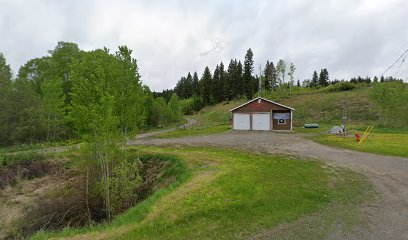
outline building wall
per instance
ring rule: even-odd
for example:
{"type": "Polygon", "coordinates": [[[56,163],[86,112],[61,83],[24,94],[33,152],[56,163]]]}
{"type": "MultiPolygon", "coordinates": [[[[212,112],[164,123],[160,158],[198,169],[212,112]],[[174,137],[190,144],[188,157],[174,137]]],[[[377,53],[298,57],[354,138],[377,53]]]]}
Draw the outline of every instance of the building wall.
{"type": "MultiPolygon", "coordinates": [[[[292,117],[289,118],[291,119],[287,119],[285,120],[285,124],[280,124],[278,123],[278,119],[273,119],[273,114],[272,116],[272,122],[273,130],[291,130],[291,122],[292,117]]],[[[277,111],[273,111],[273,113],[287,113],[292,114],[290,110],[275,110],[277,111]]]]}
{"type": "MultiPolygon", "coordinates": [[[[252,128],[252,113],[261,112],[271,112],[272,130],[291,130],[291,123],[292,115],[289,120],[287,118],[285,124],[278,124],[278,120],[277,119],[273,119],[273,114],[274,112],[279,113],[288,113],[292,114],[291,111],[286,108],[280,106],[266,101],[262,100],[259,102],[256,100],[244,106],[233,111],[232,110],[232,114],[235,113],[248,113],[251,115],[250,118],[251,130],[252,128]]],[[[231,123],[233,127],[233,117],[231,123]]]]}

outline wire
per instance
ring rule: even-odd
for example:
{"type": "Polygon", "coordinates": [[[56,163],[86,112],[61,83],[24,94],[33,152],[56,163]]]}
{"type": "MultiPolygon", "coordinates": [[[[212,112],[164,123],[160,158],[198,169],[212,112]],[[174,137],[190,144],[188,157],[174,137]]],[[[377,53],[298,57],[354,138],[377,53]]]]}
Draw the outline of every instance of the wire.
{"type": "Polygon", "coordinates": [[[405,61],[406,57],[404,57],[401,62],[401,63],[398,68],[395,74],[395,77],[398,77],[398,75],[400,72],[401,68],[405,61]]]}
{"type": "MultiPolygon", "coordinates": [[[[404,57],[404,55],[408,53],[408,49],[407,49],[391,64],[381,75],[381,76],[385,76],[383,75],[388,72],[400,59],[404,57]]],[[[404,59],[405,61],[405,58],[404,59]]]]}

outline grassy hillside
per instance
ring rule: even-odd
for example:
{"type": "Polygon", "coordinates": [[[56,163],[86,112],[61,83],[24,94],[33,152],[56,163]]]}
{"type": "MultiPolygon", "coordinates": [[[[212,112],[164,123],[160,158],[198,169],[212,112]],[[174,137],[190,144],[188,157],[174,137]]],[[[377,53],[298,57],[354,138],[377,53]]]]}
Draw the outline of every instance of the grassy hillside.
{"type": "Polygon", "coordinates": [[[324,123],[341,124],[343,113],[343,106],[345,105],[349,124],[373,124],[378,118],[379,114],[374,103],[369,98],[370,88],[365,87],[356,90],[343,92],[333,92],[329,93],[321,92],[310,93],[302,95],[297,95],[282,101],[283,104],[290,106],[296,109],[294,116],[294,122],[295,126],[303,126],[304,123],[324,123]]]}
{"type": "MultiPolygon", "coordinates": [[[[355,204],[367,199],[370,187],[364,177],[344,169],[333,168],[317,161],[300,161],[292,157],[280,155],[259,154],[233,150],[213,148],[189,147],[166,148],[160,147],[138,147],[134,149],[144,154],[161,154],[172,155],[185,163],[191,175],[184,184],[163,190],[118,217],[113,223],[84,229],[67,229],[56,234],[44,232],[37,235],[33,239],[42,239],[74,236],[83,239],[221,239],[225,238],[244,239],[267,231],[281,223],[292,221],[311,213],[319,212],[319,218],[311,218],[296,228],[302,238],[319,239],[326,237],[334,223],[351,230],[362,222],[355,204]]],[[[282,232],[282,238],[288,234],[297,234],[291,231],[282,232]]],[[[273,236],[279,236],[279,232],[275,232],[273,236]]]]}
{"type": "MultiPolygon", "coordinates": [[[[304,123],[317,123],[329,126],[334,125],[340,125],[342,121],[343,111],[343,103],[346,102],[348,120],[348,124],[357,125],[362,125],[375,124],[379,114],[374,103],[369,98],[370,88],[366,87],[351,91],[339,92],[308,91],[293,95],[286,99],[282,100],[273,99],[273,94],[270,99],[296,109],[294,113],[294,126],[297,127],[303,126],[304,123]]],[[[247,101],[246,99],[223,102],[215,105],[205,107],[199,112],[191,117],[198,121],[197,125],[185,130],[163,134],[158,136],[163,138],[210,134],[225,131],[229,129],[231,115],[229,110],[247,101]]]]}
{"type": "Polygon", "coordinates": [[[228,101],[211,106],[207,106],[202,109],[197,113],[189,117],[196,120],[197,122],[195,125],[191,126],[186,129],[180,129],[176,131],[164,133],[154,137],[163,138],[172,138],[185,136],[189,136],[206,135],[219,133],[227,131],[231,129],[230,122],[231,114],[229,110],[247,101],[245,100],[235,100],[233,101],[228,101]]]}

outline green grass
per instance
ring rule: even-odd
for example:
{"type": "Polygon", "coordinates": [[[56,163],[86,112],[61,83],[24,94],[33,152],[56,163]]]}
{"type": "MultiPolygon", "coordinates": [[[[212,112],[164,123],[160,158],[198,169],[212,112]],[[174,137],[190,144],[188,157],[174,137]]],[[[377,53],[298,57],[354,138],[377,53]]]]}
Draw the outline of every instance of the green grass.
{"type": "MultiPolygon", "coordinates": [[[[360,144],[357,143],[354,136],[343,138],[341,136],[322,134],[312,137],[313,140],[319,143],[323,144],[355,150],[360,151],[373,153],[387,155],[395,156],[408,157],[408,134],[383,133],[381,132],[373,132],[368,136],[367,140],[360,144]]],[[[364,132],[360,131],[361,137],[362,137],[364,132]]]]}
{"type": "Polygon", "coordinates": [[[189,127],[186,129],[177,129],[179,130],[164,133],[154,136],[156,138],[174,138],[188,136],[194,136],[207,135],[220,133],[225,132],[231,129],[232,128],[228,125],[220,125],[216,126],[193,126],[189,127]]]}
{"type": "Polygon", "coordinates": [[[243,103],[246,100],[235,100],[237,101],[232,101],[220,103],[212,106],[206,106],[198,113],[188,117],[193,119],[197,121],[195,125],[191,126],[186,129],[179,129],[175,131],[163,133],[158,135],[153,136],[156,138],[172,138],[188,136],[195,136],[215,134],[225,132],[231,129],[230,122],[230,115],[229,110],[243,103]]]}
{"type": "MultiPolygon", "coordinates": [[[[365,199],[366,190],[370,188],[364,177],[344,169],[336,169],[317,161],[301,160],[287,156],[262,154],[218,148],[184,147],[171,148],[149,147],[132,148],[144,154],[150,154],[169,155],[181,160],[189,169],[190,176],[182,179],[186,182],[159,191],[145,201],[115,219],[113,223],[85,229],[67,229],[59,233],[40,233],[33,239],[45,239],[51,237],[66,237],[85,233],[79,238],[118,239],[196,239],[245,238],[271,228],[281,223],[293,221],[308,214],[322,212],[331,212],[333,205],[351,206],[365,199]]],[[[327,234],[328,229],[337,222],[342,220],[338,217],[325,219],[322,224],[327,228],[319,227],[319,231],[315,232],[313,236],[327,234]]],[[[354,210],[346,220],[351,219],[352,225],[355,219],[354,210]]],[[[347,210],[352,208],[343,208],[342,213],[347,210]]]]}
{"type": "Polygon", "coordinates": [[[182,118],[179,122],[175,123],[173,123],[160,127],[145,127],[141,129],[140,130],[138,133],[139,134],[152,132],[160,130],[164,130],[177,127],[178,126],[187,123],[187,120],[184,118],[182,118]]]}
{"type": "Polygon", "coordinates": [[[300,127],[294,127],[294,133],[308,133],[310,134],[309,138],[318,143],[331,146],[344,148],[359,151],[394,156],[408,157],[408,133],[406,129],[398,129],[375,127],[373,131],[363,143],[357,144],[355,136],[356,132],[359,132],[362,139],[366,126],[358,125],[354,125],[348,126],[349,134],[346,138],[342,138],[342,136],[336,135],[326,134],[326,131],[330,129],[333,125],[326,124],[322,124],[320,128],[314,129],[307,129],[300,127]]]}
{"type": "Polygon", "coordinates": [[[319,91],[312,92],[308,94],[291,96],[290,98],[281,101],[281,103],[296,109],[294,113],[294,125],[298,127],[303,126],[304,123],[320,123],[318,124],[329,123],[339,125],[341,124],[343,112],[343,103],[346,95],[347,101],[347,107],[348,123],[355,125],[376,125],[378,118],[378,109],[376,109],[369,97],[371,88],[365,87],[350,91],[344,92],[332,92],[328,93],[319,91]]]}
{"type": "Polygon", "coordinates": [[[76,139],[72,139],[70,140],[63,141],[57,142],[46,142],[40,143],[26,144],[22,144],[5,147],[0,147],[0,154],[3,153],[11,153],[23,151],[27,151],[38,150],[46,148],[64,146],[71,146],[80,143],[80,140],[76,139]]]}

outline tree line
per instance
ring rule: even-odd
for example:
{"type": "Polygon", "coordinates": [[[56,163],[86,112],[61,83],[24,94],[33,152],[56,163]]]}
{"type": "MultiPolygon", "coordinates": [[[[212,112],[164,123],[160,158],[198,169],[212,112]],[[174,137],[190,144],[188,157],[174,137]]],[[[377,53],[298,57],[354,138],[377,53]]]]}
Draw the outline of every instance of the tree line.
{"type": "Polygon", "coordinates": [[[213,73],[207,65],[200,78],[196,71],[193,74],[189,73],[178,81],[174,89],[164,91],[160,93],[155,93],[156,95],[165,97],[170,95],[170,93],[176,93],[182,99],[192,99],[191,103],[193,104],[192,108],[197,111],[204,106],[230,100],[244,98],[251,99],[259,90],[259,81],[262,81],[262,85],[263,89],[272,91],[278,88],[289,88],[295,85],[294,78],[294,73],[296,69],[293,63],[287,65],[283,59],[279,60],[275,67],[273,62],[267,61],[261,76],[254,74],[254,55],[252,50],[248,49],[245,55],[243,63],[239,60],[235,59],[231,59],[227,67],[222,61],[216,65],[213,73]],[[286,74],[290,80],[285,79],[286,74]]]}
{"type": "Polygon", "coordinates": [[[117,52],[112,53],[106,48],[87,52],[80,50],[77,44],[68,42],[59,42],[55,48],[49,51],[47,56],[31,59],[19,68],[18,72],[14,78],[10,67],[7,63],[4,55],[0,53],[0,120],[0,145],[9,145],[21,143],[28,143],[46,141],[56,141],[79,137],[75,122],[75,105],[74,97],[84,94],[90,99],[82,99],[83,103],[98,98],[95,91],[99,88],[95,81],[103,77],[109,78],[109,88],[116,86],[115,97],[119,102],[114,104],[122,107],[115,114],[122,115],[123,110],[132,106],[137,106],[139,110],[134,109],[132,114],[136,114],[138,119],[132,126],[128,125],[124,128],[123,122],[130,121],[124,115],[117,124],[121,126],[122,131],[133,131],[137,129],[160,126],[179,121],[181,117],[181,111],[178,97],[174,95],[165,100],[155,97],[148,87],[141,84],[136,60],[131,58],[132,51],[125,46],[119,47],[117,52]],[[100,63],[94,71],[89,65],[86,69],[84,65],[87,61],[90,65],[94,61],[100,63]],[[80,81],[87,74],[87,85],[80,81]],[[89,91],[78,94],[81,88],[89,91]],[[82,72],[77,72],[82,68],[82,72]]]}
{"type": "MultiPolygon", "coordinates": [[[[345,82],[354,83],[363,83],[400,81],[402,80],[391,77],[354,77],[348,80],[330,79],[329,72],[326,67],[319,71],[314,71],[311,78],[300,81],[300,79],[295,80],[295,75],[296,67],[292,62],[287,63],[282,59],[278,60],[276,64],[272,61],[267,61],[260,75],[254,75],[254,68],[253,53],[251,49],[247,49],[243,64],[240,60],[235,59],[231,59],[227,67],[221,62],[216,65],[212,73],[207,65],[200,77],[197,72],[189,73],[178,81],[174,89],[166,90],[162,92],[155,92],[153,95],[163,97],[168,101],[174,92],[182,99],[189,100],[190,105],[184,105],[183,109],[191,109],[196,112],[206,105],[210,105],[225,101],[244,98],[251,99],[258,91],[262,91],[262,96],[275,96],[275,98],[287,98],[295,88],[309,88],[316,89],[323,88],[345,82]],[[259,89],[259,81],[261,81],[261,89],[259,89]]],[[[332,88],[327,91],[338,90],[349,90],[355,87],[345,84],[341,84],[332,88]]],[[[186,113],[192,111],[183,111],[186,113]]]]}
{"type": "Polygon", "coordinates": [[[84,215],[90,223],[96,219],[110,219],[125,209],[137,198],[135,189],[139,187],[141,181],[138,159],[129,159],[125,148],[127,141],[135,136],[139,129],[173,123],[180,121],[181,115],[180,101],[176,94],[172,94],[167,102],[163,97],[155,97],[148,87],[142,84],[136,59],[132,58],[132,50],[125,46],[119,46],[115,53],[106,48],[89,51],[80,50],[77,44],[68,42],[60,42],[47,56],[31,59],[21,67],[14,79],[10,66],[2,53],[0,57],[0,145],[5,146],[14,144],[61,140],[75,138],[81,141],[80,155],[77,161],[84,180],[84,201],[87,211],[84,215]]]}

